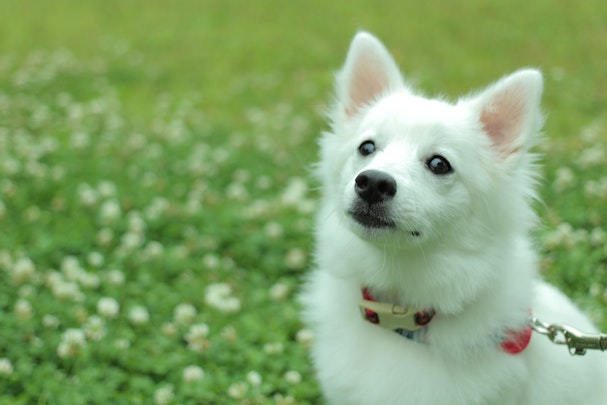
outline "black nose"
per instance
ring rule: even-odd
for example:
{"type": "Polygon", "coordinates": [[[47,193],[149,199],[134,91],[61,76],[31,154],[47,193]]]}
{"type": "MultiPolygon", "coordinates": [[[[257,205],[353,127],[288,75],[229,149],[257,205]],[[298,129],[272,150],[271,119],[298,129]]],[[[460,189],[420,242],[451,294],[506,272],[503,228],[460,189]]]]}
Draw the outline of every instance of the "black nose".
{"type": "Polygon", "coordinates": [[[396,182],[394,178],[388,174],[377,170],[367,170],[360,173],[355,180],[355,191],[361,198],[370,204],[372,204],[389,200],[396,194],[397,188],[396,182]]]}

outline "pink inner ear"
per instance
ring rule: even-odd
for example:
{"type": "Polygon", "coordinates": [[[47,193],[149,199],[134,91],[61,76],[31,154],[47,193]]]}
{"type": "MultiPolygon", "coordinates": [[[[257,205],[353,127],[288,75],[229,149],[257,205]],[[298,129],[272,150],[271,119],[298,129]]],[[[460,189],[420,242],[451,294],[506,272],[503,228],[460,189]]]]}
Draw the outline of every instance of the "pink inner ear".
{"type": "Polygon", "coordinates": [[[388,79],[381,64],[371,60],[367,61],[363,61],[357,65],[352,73],[349,85],[349,102],[346,109],[347,115],[351,116],[357,113],[360,108],[370,103],[384,91],[385,91],[388,85],[388,79]]]}
{"type": "Polygon", "coordinates": [[[485,105],[481,113],[480,120],[483,125],[483,129],[490,137],[494,145],[500,149],[510,152],[514,152],[517,148],[515,145],[517,138],[521,135],[527,107],[524,101],[524,96],[511,91],[506,91],[497,94],[485,105]]]}

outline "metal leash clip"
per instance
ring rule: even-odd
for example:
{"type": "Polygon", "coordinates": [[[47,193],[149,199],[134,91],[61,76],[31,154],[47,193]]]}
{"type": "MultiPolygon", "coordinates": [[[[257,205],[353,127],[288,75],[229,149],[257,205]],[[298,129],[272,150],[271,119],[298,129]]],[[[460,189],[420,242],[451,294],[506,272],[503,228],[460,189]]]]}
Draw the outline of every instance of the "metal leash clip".
{"type": "Polygon", "coordinates": [[[534,317],[530,318],[530,326],[538,333],[548,336],[549,339],[556,344],[567,345],[571,355],[585,355],[587,350],[599,350],[603,351],[607,350],[607,334],[600,333],[592,334],[584,333],[570,326],[558,324],[547,324],[534,317]]]}

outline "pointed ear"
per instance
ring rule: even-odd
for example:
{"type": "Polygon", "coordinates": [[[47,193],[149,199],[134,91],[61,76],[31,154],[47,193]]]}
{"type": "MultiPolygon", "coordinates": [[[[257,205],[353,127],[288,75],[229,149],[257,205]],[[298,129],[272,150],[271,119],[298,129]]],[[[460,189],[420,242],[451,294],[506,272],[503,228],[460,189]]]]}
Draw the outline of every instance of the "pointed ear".
{"type": "Polygon", "coordinates": [[[518,71],[502,79],[490,86],[473,100],[475,115],[480,123],[482,130],[487,134],[495,148],[505,157],[517,152],[522,149],[527,149],[541,127],[543,119],[540,109],[540,101],[543,85],[542,75],[539,71],[531,69],[518,71]]]}
{"type": "Polygon", "coordinates": [[[403,81],[396,63],[381,42],[371,34],[364,32],[360,32],[353,39],[344,65],[337,78],[337,96],[346,116],[353,116],[363,107],[369,104],[383,94],[392,89],[404,87],[403,81]]]}

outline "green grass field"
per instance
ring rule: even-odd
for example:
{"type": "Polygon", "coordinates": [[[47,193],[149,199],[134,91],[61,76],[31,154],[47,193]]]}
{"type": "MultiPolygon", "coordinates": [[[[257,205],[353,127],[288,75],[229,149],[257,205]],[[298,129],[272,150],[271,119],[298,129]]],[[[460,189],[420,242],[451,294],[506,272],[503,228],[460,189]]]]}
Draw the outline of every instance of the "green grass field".
{"type": "Polygon", "coordinates": [[[375,32],[392,51],[408,79],[429,94],[454,98],[523,66],[541,67],[545,75],[546,141],[538,148],[543,155],[542,203],[536,204],[543,221],[537,232],[544,276],[565,290],[607,331],[607,5],[595,0],[560,7],[551,1],[465,2],[275,1],[68,1],[38,2],[27,0],[0,2],[0,365],[0,404],[322,404],[307,354],[311,336],[299,320],[295,298],[300,280],[311,264],[313,215],[317,196],[309,168],[316,158],[316,136],[327,127],[323,113],[331,99],[333,73],[342,63],[351,37],[359,28],[375,32]]]}

